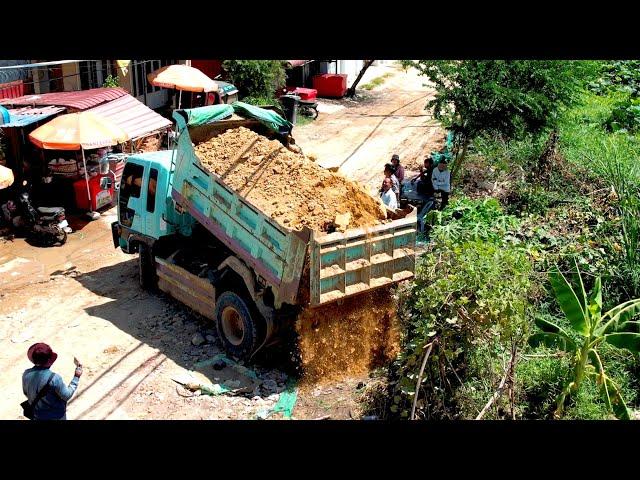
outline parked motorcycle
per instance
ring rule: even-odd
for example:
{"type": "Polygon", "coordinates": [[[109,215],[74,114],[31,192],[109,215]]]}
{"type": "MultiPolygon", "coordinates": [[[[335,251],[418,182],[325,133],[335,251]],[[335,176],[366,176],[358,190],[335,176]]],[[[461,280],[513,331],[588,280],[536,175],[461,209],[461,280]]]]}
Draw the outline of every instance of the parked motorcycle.
{"type": "MultiPolygon", "coordinates": [[[[6,220],[19,230],[23,230],[27,237],[31,237],[35,241],[40,244],[47,245],[64,244],[67,240],[67,233],[71,231],[65,216],[65,211],[63,207],[42,207],[34,208],[31,202],[29,193],[25,190],[18,195],[17,203],[10,201],[2,206],[2,213],[6,220]]],[[[26,181],[22,184],[26,187],[26,181]]]]}

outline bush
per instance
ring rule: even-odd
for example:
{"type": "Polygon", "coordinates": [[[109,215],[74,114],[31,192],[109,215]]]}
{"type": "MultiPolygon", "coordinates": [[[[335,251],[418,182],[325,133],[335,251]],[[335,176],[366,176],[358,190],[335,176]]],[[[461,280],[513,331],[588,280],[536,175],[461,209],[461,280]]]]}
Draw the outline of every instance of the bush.
{"type": "Polygon", "coordinates": [[[222,65],[229,77],[231,81],[238,89],[241,98],[248,97],[254,101],[257,99],[268,99],[267,103],[271,103],[275,96],[275,91],[285,85],[285,69],[283,61],[279,60],[225,60],[222,65]]]}
{"type": "Polygon", "coordinates": [[[523,248],[502,239],[506,229],[517,221],[512,217],[506,216],[495,199],[476,201],[456,199],[446,211],[439,213],[433,234],[434,251],[422,257],[418,263],[414,285],[401,293],[399,313],[407,331],[401,355],[391,369],[390,391],[393,402],[390,413],[405,419],[410,413],[418,375],[425,352],[425,345],[437,341],[430,357],[421,383],[419,416],[427,418],[474,418],[496,388],[503,369],[502,359],[509,356],[512,342],[519,342],[528,330],[525,314],[531,267],[523,248]]]}

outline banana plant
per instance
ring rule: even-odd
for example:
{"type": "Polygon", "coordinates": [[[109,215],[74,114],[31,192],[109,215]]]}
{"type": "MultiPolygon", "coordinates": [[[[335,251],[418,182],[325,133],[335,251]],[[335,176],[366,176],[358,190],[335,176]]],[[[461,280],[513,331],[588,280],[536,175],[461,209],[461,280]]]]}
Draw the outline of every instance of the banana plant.
{"type": "Polygon", "coordinates": [[[560,307],[569,321],[573,335],[554,323],[543,319],[536,320],[536,325],[543,331],[531,335],[528,341],[531,346],[544,345],[551,348],[558,348],[573,355],[573,374],[558,397],[554,417],[561,418],[566,400],[578,391],[585,377],[592,376],[600,387],[608,408],[619,419],[630,419],[630,414],[618,387],[606,373],[597,348],[602,342],[637,353],[640,351],[640,322],[632,320],[640,311],[640,299],[629,300],[602,314],[602,301],[601,278],[597,277],[590,295],[587,295],[579,269],[574,258],[575,271],[570,274],[571,281],[555,267],[549,274],[551,284],[560,307]]]}

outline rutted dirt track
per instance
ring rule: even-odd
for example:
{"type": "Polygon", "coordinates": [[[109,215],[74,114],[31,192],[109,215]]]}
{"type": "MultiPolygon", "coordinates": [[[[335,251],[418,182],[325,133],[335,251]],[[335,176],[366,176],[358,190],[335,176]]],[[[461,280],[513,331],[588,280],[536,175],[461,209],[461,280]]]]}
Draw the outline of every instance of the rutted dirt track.
{"type": "Polygon", "coordinates": [[[373,91],[362,91],[362,99],[355,101],[343,100],[339,102],[320,100],[321,103],[331,104],[323,109],[333,109],[333,113],[321,113],[317,121],[294,130],[294,136],[306,155],[316,156],[319,164],[327,168],[338,167],[343,174],[370,187],[379,188],[384,166],[395,152],[399,155],[403,164],[410,168],[422,164],[422,158],[442,146],[444,137],[443,129],[424,108],[434,93],[433,89],[424,85],[425,79],[412,70],[405,73],[396,67],[378,67],[374,75],[394,74],[373,91]]]}
{"type": "MultiPolygon", "coordinates": [[[[77,356],[86,366],[77,393],[69,404],[68,417],[74,419],[250,419],[274,406],[284,392],[291,366],[286,351],[274,351],[252,366],[262,384],[243,396],[194,396],[171,380],[189,371],[214,383],[217,372],[205,362],[220,352],[212,327],[164,295],[147,293],[138,287],[136,258],[113,248],[109,223],[115,220],[115,208],[94,223],[73,225],[76,229],[65,246],[46,249],[33,247],[18,239],[0,245],[0,365],[4,373],[0,377],[0,419],[20,419],[19,403],[24,399],[21,389],[21,372],[30,365],[26,357],[27,346],[37,341],[48,342],[59,355],[53,369],[69,382],[73,371],[73,356],[77,356]],[[199,335],[204,343],[194,346],[192,339],[199,335]]],[[[438,146],[442,134],[423,109],[430,90],[422,86],[422,80],[410,73],[407,77],[400,71],[360,102],[324,102],[348,106],[333,113],[322,113],[315,123],[294,129],[294,135],[306,154],[315,154],[324,166],[342,165],[341,170],[346,176],[373,186],[378,186],[383,165],[393,153],[399,153],[406,165],[438,146]]],[[[365,373],[344,379],[300,388],[293,418],[353,418],[358,416],[357,386],[368,378],[365,373]]]]}

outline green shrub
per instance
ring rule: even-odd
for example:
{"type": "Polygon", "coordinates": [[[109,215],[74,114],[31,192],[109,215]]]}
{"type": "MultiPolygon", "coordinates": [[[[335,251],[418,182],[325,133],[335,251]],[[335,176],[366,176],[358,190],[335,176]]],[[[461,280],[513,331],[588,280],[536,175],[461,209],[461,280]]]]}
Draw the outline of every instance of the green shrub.
{"type": "Polygon", "coordinates": [[[254,100],[259,99],[269,99],[269,103],[275,96],[276,90],[285,85],[285,68],[282,60],[224,60],[223,67],[231,81],[238,89],[241,98],[249,97],[254,100]]]}
{"type": "MultiPolygon", "coordinates": [[[[524,252],[512,245],[480,239],[469,239],[469,233],[450,238],[441,230],[434,235],[436,251],[423,257],[417,266],[415,283],[401,298],[401,316],[407,329],[407,333],[401,355],[391,370],[394,383],[392,413],[405,419],[409,414],[425,345],[437,338],[437,345],[429,359],[422,383],[423,408],[419,410],[420,416],[431,418],[464,418],[477,415],[479,402],[486,401],[496,383],[486,381],[497,377],[498,361],[508,349],[512,340],[522,337],[527,330],[525,314],[529,284],[530,265],[524,252]]],[[[484,203],[472,217],[501,218],[499,205],[484,203]]],[[[488,222],[495,232],[500,228],[488,222]]]]}

